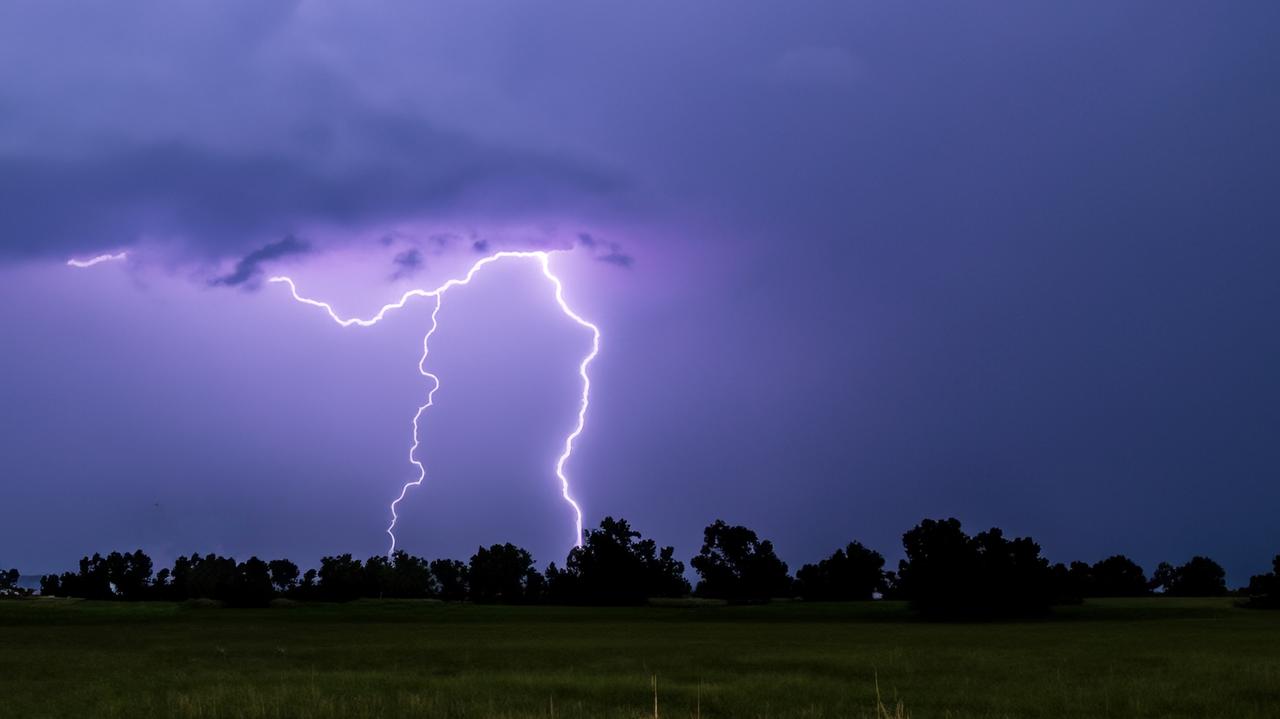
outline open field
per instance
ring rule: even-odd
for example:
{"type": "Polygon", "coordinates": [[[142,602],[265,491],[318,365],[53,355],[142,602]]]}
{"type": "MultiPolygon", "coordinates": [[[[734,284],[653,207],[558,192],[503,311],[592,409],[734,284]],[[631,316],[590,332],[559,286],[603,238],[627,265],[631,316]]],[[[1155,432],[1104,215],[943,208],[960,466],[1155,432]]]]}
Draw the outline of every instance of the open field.
{"type": "Polygon", "coordinates": [[[46,600],[0,602],[0,716],[70,716],[281,717],[653,717],[655,676],[661,717],[875,717],[875,677],[891,711],[896,698],[913,717],[1274,717],[1280,714],[1280,613],[1235,610],[1229,600],[1100,600],[1059,611],[1052,620],[1014,623],[937,624],[914,621],[900,604],[831,605],[778,604],[751,607],[627,608],[500,607],[387,601],[254,610],[202,609],[163,603],[131,604],[46,600]]]}

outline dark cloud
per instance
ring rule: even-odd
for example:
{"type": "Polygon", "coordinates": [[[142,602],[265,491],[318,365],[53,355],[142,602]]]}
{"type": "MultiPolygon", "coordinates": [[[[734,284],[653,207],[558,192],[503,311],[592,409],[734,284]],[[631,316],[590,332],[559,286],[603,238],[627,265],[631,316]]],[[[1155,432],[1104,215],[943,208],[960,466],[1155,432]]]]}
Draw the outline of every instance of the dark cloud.
{"type": "Polygon", "coordinates": [[[236,286],[241,285],[261,275],[261,265],[268,261],[287,256],[305,254],[311,249],[309,244],[294,237],[290,236],[276,242],[271,243],[251,252],[238,261],[233,271],[227,275],[212,280],[210,284],[222,286],[236,286]]]}
{"type": "Polygon", "coordinates": [[[633,265],[634,261],[633,257],[620,251],[616,245],[611,245],[610,250],[605,254],[595,257],[596,260],[625,268],[629,268],[633,265]]]}
{"type": "Polygon", "coordinates": [[[393,280],[399,279],[410,276],[420,268],[423,264],[422,252],[417,247],[399,252],[392,260],[393,264],[396,268],[392,275],[393,280]]]}
{"type": "Polygon", "coordinates": [[[169,238],[181,241],[181,246],[214,257],[233,255],[269,237],[300,231],[312,223],[333,223],[356,228],[439,214],[472,213],[491,218],[577,206],[618,191],[623,183],[614,175],[572,158],[480,143],[460,134],[436,130],[410,117],[365,115],[343,124],[364,146],[360,152],[339,160],[285,146],[250,148],[231,153],[211,150],[190,142],[106,144],[105,149],[60,158],[0,151],[0,258],[81,252],[128,245],[143,239],[169,238]]]}
{"type": "Polygon", "coordinates": [[[589,233],[583,232],[578,234],[578,244],[590,251],[594,260],[625,268],[633,267],[634,259],[631,255],[624,252],[622,247],[618,242],[600,240],[589,233]]]}
{"type": "MultiPolygon", "coordinates": [[[[1202,551],[1236,561],[1272,556],[1279,470],[1276,306],[1280,308],[1280,218],[1274,42],[1280,3],[925,4],[818,2],[801,14],[780,3],[600,3],[421,3],[301,4],[139,1],[125,5],[0,2],[0,260],[63,253],[87,256],[174,237],[173,249],[230,261],[289,234],[340,244],[344,235],[389,254],[418,246],[428,262],[439,252],[552,246],[529,233],[480,233],[475,227],[571,227],[577,254],[625,268],[631,257],[678,272],[636,273],[628,284],[662,298],[607,312],[606,346],[671,350],[611,353],[602,380],[583,468],[589,513],[620,506],[655,519],[653,534],[698,546],[697,523],[723,514],[780,534],[808,561],[847,540],[851,525],[886,548],[925,513],[955,514],[1033,534],[1062,559],[1130,550],[1154,562],[1202,551]],[[1248,530],[1227,542],[1203,522],[1208,510],[1248,530]],[[446,248],[404,229],[430,226],[460,233],[446,248]]],[[[0,396],[20,391],[55,358],[82,352],[84,311],[49,323],[61,300],[10,316],[6,336],[68,343],[9,355],[34,362],[0,396]]],[[[32,395],[29,414],[50,419],[51,442],[66,436],[57,403],[32,395]]],[[[6,476],[33,473],[67,451],[55,441],[44,455],[5,467],[6,476]]],[[[0,456],[24,452],[26,416],[0,442],[0,456]]],[[[133,357],[90,368],[93,375],[139,376],[133,357]]],[[[34,289],[5,280],[7,306],[30,300],[34,289]]],[[[182,367],[184,377],[226,362],[214,353],[182,367]]],[[[139,391],[125,411],[155,413],[151,396],[139,391]]],[[[59,372],[46,385],[51,397],[76,385],[59,372]]],[[[588,289],[573,288],[575,307],[595,313],[588,289]]],[[[12,526],[13,544],[40,528],[12,526]]],[[[489,453],[483,436],[464,450],[489,453]]],[[[90,425],[76,436],[108,436],[90,425]]]]}

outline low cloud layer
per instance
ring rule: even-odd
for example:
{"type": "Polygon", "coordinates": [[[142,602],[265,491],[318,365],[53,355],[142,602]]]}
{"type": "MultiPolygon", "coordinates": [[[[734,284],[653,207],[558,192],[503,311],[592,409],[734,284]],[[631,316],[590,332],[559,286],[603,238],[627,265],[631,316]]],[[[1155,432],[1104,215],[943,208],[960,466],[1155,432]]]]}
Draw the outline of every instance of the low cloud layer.
{"type": "Polygon", "coordinates": [[[605,241],[598,239],[590,233],[578,233],[578,244],[587,249],[595,260],[624,268],[631,268],[634,263],[634,257],[624,252],[621,244],[613,241],[605,241]]]}
{"type": "Polygon", "coordinates": [[[620,182],[609,174],[573,160],[526,151],[485,146],[458,134],[431,130],[406,118],[380,118],[353,129],[369,147],[357,157],[333,158],[322,148],[309,153],[298,148],[251,148],[224,153],[180,142],[116,147],[74,158],[20,157],[0,154],[0,257],[50,255],[126,246],[144,240],[171,241],[216,257],[236,253],[267,238],[301,231],[310,225],[327,224],[371,231],[383,225],[435,214],[473,213],[492,218],[571,207],[617,190],[620,182]]]}
{"type": "Polygon", "coordinates": [[[393,58],[382,58],[384,45],[449,20],[429,12],[370,7],[351,15],[301,3],[233,2],[180,7],[153,1],[124,7],[73,9],[57,3],[0,7],[0,262],[29,257],[57,257],[141,244],[201,260],[227,260],[290,234],[306,235],[314,226],[361,241],[408,221],[575,220],[595,209],[612,207],[629,182],[616,165],[511,128],[446,111],[460,103],[454,73],[468,61],[422,36],[393,58]]]}
{"type": "Polygon", "coordinates": [[[311,249],[310,244],[291,236],[252,251],[237,262],[233,271],[226,275],[213,279],[210,284],[231,287],[243,285],[261,277],[263,264],[275,259],[308,253],[311,249]]]}

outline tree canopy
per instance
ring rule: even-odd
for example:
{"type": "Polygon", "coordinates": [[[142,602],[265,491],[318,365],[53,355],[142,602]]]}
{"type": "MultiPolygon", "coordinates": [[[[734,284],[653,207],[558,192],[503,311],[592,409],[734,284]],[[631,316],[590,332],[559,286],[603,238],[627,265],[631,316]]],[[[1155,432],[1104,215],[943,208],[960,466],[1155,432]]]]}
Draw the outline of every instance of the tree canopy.
{"type": "Polygon", "coordinates": [[[685,565],[674,558],[673,547],[658,549],[654,540],[642,539],[640,533],[632,529],[626,520],[606,517],[598,529],[585,531],[583,545],[570,551],[563,570],[553,564],[547,569],[548,589],[551,598],[556,601],[571,603],[612,605],[641,603],[652,597],[679,597],[689,593],[690,587],[684,576],[685,565]]]}
{"type": "Polygon", "coordinates": [[[805,564],[796,574],[797,584],[800,595],[807,600],[838,601],[871,600],[876,592],[884,592],[887,588],[886,576],[884,571],[885,559],[881,554],[855,541],[815,564],[805,564]]]}
{"type": "Polygon", "coordinates": [[[788,574],[787,565],[778,558],[770,540],[760,540],[755,532],[744,526],[732,526],[720,519],[704,529],[704,540],[699,554],[690,561],[700,578],[695,592],[700,596],[733,600],[764,600],[774,597],[788,596],[792,590],[792,579],[788,574]]]}
{"type": "Polygon", "coordinates": [[[926,519],[902,536],[906,558],[900,561],[897,577],[897,591],[923,613],[936,616],[1001,616],[1040,613],[1047,610],[1056,597],[1054,577],[1047,560],[1041,556],[1039,545],[1029,538],[1006,539],[1000,529],[994,528],[971,537],[964,532],[959,521],[953,518],[944,520],[926,519]]]}
{"type": "MultiPolygon", "coordinates": [[[[170,566],[155,571],[152,559],[141,550],[82,557],[76,570],[41,577],[41,594],[116,601],[212,599],[236,607],[266,606],[275,598],[339,602],[362,598],[391,598],[524,604],[544,602],[605,605],[641,604],[651,598],[685,596],[691,593],[684,566],[671,546],[660,547],[621,518],[605,517],[597,528],[584,531],[582,546],[571,549],[562,568],[553,563],[540,573],[530,552],[510,543],[480,546],[467,562],[446,558],[428,560],[402,551],[361,560],[350,553],[320,558],[319,566],[302,570],[290,559],[236,559],[215,554],[178,556],[170,566]]],[[[904,555],[895,572],[886,571],[884,556],[854,540],[816,562],[803,565],[793,579],[769,540],[760,538],[754,530],[717,520],[705,528],[701,550],[689,563],[698,577],[695,595],[738,602],[752,602],[794,596],[821,601],[869,600],[878,595],[908,600],[918,611],[933,617],[979,618],[1039,614],[1055,603],[1078,602],[1087,597],[1128,597],[1153,593],[1171,596],[1220,596],[1227,593],[1224,568],[1205,556],[1196,556],[1180,566],[1162,562],[1148,579],[1141,566],[1124,555],[1113,555],[1091,564],[1079,561],[1050,565],[1031,537],[1009,538],[997,527],[969,536],[956,519],[925,519],[903,535],[904,555]]],[[[1272,573],[1255,575],[1243,591],[1252,607],[1280,607],[1280,557],[1275,557],[1272,573]]],[[[20,596],[17,570],[0,571],[0,596],[20,596]]]]}
{"type": "Polygon", "coordinates": [[[1151,586],[1169,596],[1222,596],[1227,594],[1225,579],[1225,570],[1216,562],[1204,556],[1194,556],[1186,563],[1175,567],[1166,562],[1160,563],[1151,578],[1151,586]]]}
{"type": "Polygon", "coordinates": [[[533,558],[529,552],[510,543],[478,548],[469,563],[470,598],[477,603],[501,603],[518,604],[535,602],[542,598],[545,582],[543,576],[535,570],[533,558]]]}

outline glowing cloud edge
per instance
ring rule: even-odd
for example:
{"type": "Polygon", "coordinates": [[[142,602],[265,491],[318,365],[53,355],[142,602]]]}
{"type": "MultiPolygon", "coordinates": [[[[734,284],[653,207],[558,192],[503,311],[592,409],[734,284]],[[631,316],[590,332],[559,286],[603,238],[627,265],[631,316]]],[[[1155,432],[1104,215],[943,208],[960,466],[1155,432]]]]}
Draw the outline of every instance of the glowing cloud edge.
{"type": "Polygon", "coordinates": [[[334,322],[344,327],[352,326],[369,327],[377,324],[391,311],[403,308],[413,297],[431,297],[436,300],[431,315],[431,327],[423,337],[423,352],[418,364],[420,374],[432,380],[432,388],[428,391],[426,403],[419,407],[413,418],[413,443],[409,452],[409,460],[419,471],[419,477],[404,484],[398,496],[390,505],[391,521],[385,532],[390,536],[389,555],[395,552],[397,540],[394,531],[398,521],[397,506],[405,497],[410,487],[420,486],[425,480],[426,469],[416,456],[420,445],[419,421],[423,413],[433,405],[434,395],[441,385],[439,377],[426,369],[430,340],[438,327],[438,314],[441,308],[443,295],[454,287],[467,285],[483,267],[503,259],[534,259],[538,261],[544,275],[553,286],[555,300],[564,314],[576,323],[592,331],[592,349],[579,364],[579,374],[583,381],[576,426],[565,438],[564,447],[555,464],[555,473],[561,484],[563,499],[573,508],[575,515],[575,546],[582,547],[582,509],[571,495],[569,480],[564,468],[572,455],[574,443],[584,430],[591,386],[588,367],[599,354],[601,334],[599,328],[573,311],[564,298],[562,281],[550,269],[550,251],[500,251],[476,261],[462,279],[452,278],[433,290],[417,289],[406,291],[398,301],[385,305],[370,319],[344,318],[338,315],[329,303],[301,296],[293,279],[286,276],[272,276],[268,282],[287,284],[295,301],[323,309],[334,322]]]}
{"type": "Polygon", "coordinates": [[[71,267],[80,268],[87,268],[104,262],[125,260],[129,254],[123,251],[115,254],[104,254],[96,256],[86,260],[81,260],[73,258],[66,261],[66,265],[71,267]]]}

